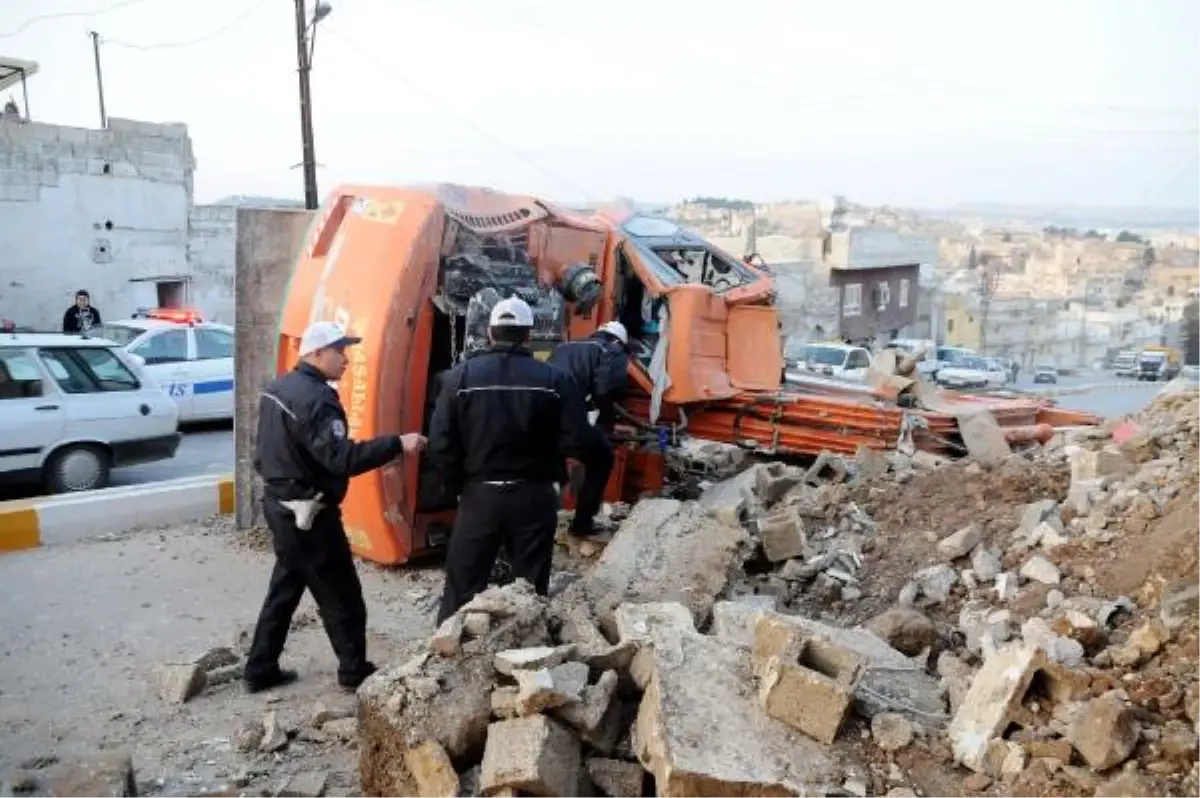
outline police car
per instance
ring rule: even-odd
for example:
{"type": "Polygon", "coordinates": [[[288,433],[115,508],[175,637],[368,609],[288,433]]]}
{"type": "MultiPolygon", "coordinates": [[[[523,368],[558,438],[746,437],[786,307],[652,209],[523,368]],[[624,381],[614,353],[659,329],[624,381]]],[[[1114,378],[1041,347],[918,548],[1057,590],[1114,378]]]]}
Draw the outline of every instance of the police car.
{"type": "Polygon", "coordinates": [[[228,325],[204,321],[196,311],[175,309],[140,310],[131,318],[102,324],[96,334],[123,347],[177,404],[180,422],[233,419],[234,410],[234,328],[228,325]]]}

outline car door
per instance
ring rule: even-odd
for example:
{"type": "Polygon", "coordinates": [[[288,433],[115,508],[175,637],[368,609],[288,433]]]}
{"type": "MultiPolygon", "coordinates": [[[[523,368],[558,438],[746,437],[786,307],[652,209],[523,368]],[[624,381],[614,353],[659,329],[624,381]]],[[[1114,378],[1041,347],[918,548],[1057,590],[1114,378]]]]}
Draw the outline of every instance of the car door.
{"type": "Polygon", "coordinates": [[[193,365],[191,361],[192,344],[189,327],[165,327],[150,330],[129,352],[144,359],[146,371],[175,402],[179,410],[179,420],[184,423],[194,417],[194,401],[191,369],[193,365]]]}
{"type": "Polygon", "coordinates": [[[227,419],[233,417],[234,401],[234,332],[216,326],[206,327],[194,327],[195,358],[192,365],[193,386],[192,391],[194,419],[227,419]]]}
{"type": "Polygon", "coordinates": [[[108,442],[136,439],[145,436],[146,415],[140,411],[143,404],[136,377],[107,348],[91,348],[85,353],[81,347],[39,347],[39,359],[63,396],[61,402],[64,412],[64,436],[74,441],[93,440],[108,442]]]}
{"type": "Polygon", "coordinates": [[[0,483],[6,473],[35,471],[40,468],[44,453],[62,439],[65,413],[58,391],[53,382],[47,379],[32,350],[22,347],[0,347],[0,483]]]}
{"type": "Polygon", "coordinates": [[[855,381],[863,381],[870,364],[870,358],[866,350],[860,349],[850,350],[847,356],[843,370],[842,376],[847,379],[855,381]]]}

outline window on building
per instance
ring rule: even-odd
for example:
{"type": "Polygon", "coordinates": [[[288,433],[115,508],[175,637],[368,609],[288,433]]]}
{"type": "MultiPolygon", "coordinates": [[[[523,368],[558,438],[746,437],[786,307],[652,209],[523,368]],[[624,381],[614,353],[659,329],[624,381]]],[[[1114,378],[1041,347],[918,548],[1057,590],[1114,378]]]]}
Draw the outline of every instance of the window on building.
{"type": "Polygon", "coordinates": [[[234,338],[232,334],[223,330],[210,328],[195,329],[197,356],[198,360],[233,358],[234,354],[234,338]]]}
{"type": "Polygon", "coordinates": [[[181,281],[162,281],[156,283],[157,307],[162,308],[178,309],[184,307],[186,298],[185,284],[181,281]]]}
{"type": "Polygon", "coordinates": [[[883,281],[876,284],[875,296],[876,306],[879,311],[885,310],[888,306],[890,302],[890,283],[883,281]]]}
{"type": "Polygon", "coordinates": [[[137,379],[112,352],[104,349],[47,349],[39,350],[41,359],[63,392],[75,394],[116,391],[132,391],[140,387],[137,379]]]}
{"type": "Polygon", "coordinates": [[[905,308],[908,306],[909,292],[909,279],[902,279],[900,282],[899,298],[898,303],[900,308],[905,308]]]}
{"type": "Polygon", "coordinates": [[[142,357],[148,365],[186,361],[188,357],[187,331],[182,329],[163,331],[153,335],[133,349],[132,353],[142,357]]]}
{"type": "Polygon", "coordinates": [[[43,395],[42,375],[35,361],[24,350],[11,349],[0,349],[0,400],[35,398],[43,395]]]}
{"type": "Polygon", "coordinates": [[[845,285],[843,291],[843,302],[842,313],[843,317],[861,316],[862,308],[862,285],[859,283],[845,285]]]}

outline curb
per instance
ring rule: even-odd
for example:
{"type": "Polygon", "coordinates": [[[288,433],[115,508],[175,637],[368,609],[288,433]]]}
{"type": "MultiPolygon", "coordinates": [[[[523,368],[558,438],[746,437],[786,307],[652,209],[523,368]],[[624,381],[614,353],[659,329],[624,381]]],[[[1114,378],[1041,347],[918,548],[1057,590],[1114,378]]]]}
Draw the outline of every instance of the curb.
{"type": "Polygon", "coordinates": [[[0,552],[15,551],[43,546],[77,542],[91,537],[124,532],[133,528],[197,520],[234,512],[234,482],[230,476],[200,476],[147,484],[11,501],[0,502],[0,552]]]}
{"type": "Polygon", "coordinates": [[[1133,380],[1124,380],[1108,383],[1092,383],[1081,385],[1030,391],[1039,395],[1049,397],[1077,395],[1099,391],[1106,391],[1131,390],[1151,388],[1155,385],[1164,385],[1168,383],[1155,383],[1133,380]]]}

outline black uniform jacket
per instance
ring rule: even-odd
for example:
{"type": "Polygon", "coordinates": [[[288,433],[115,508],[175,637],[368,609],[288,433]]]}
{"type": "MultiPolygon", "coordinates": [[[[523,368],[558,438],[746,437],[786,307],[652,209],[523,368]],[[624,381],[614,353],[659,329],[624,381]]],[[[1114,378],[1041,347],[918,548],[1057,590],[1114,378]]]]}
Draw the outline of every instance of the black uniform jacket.
{"type": "Polygon", "coordinates": [[[317,369],[301,362],[295,369],[271,383],[260,397],[257,445],[255,468],[263,478],[267,495],[282,500],[311,498],[319,491],[325,504],[340,504],[347,493],[349,478],[382,466],[401,454],[402,444],[399,436],[384,436],[361,442],[349,440],[347,430],[347,418],[337,393],[317,369]]]}
{"type": "Polygon", "coordinates": [[[454,368],[445,380],[430,424],[428,453],[449,488],[457,492],[468,482],[489,481],[528,481],[553,482],[559,478],[564,457],[579,457],[587,447],[589,430],[581,396],[569,373],[535,359],[526,348],[493,348],[476,353],[454,368]]]}

